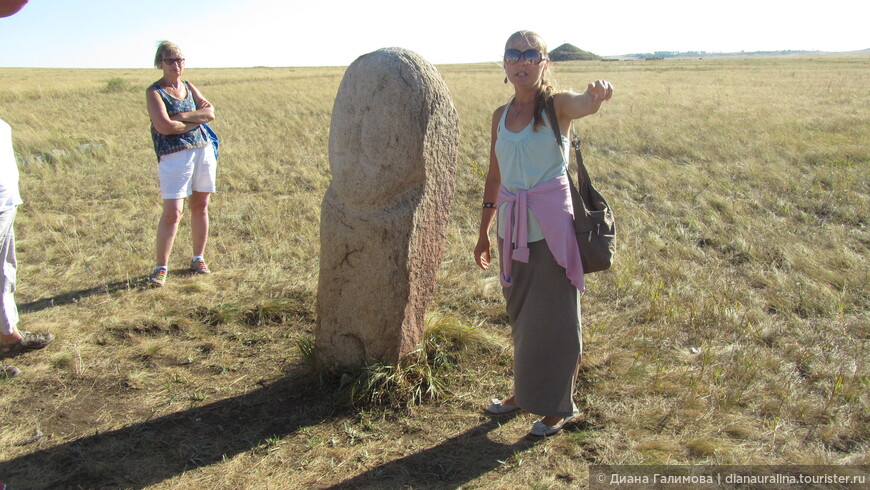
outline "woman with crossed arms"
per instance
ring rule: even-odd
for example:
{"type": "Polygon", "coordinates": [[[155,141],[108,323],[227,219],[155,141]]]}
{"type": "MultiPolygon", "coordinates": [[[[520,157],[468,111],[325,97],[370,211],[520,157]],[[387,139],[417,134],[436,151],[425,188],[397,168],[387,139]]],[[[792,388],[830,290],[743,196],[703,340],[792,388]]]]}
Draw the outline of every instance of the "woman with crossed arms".
{"type": "Polygon", "coordinates": [[[203,125],[214,120],[214,108],[190,82],[181,79],[185,66],[185,59],[179,46],[169,41],[161,41],[155,56],[155,67],[162,69],[163,77],[151,85],[146,92],[147,107],[151,122],[151,134],[158,160],[158,170],[163,206],[163,211],[158,225],[156,245],[156,264],[149,278],[150,285],[161,287],[165,284],[168,271],[168,261],[183,211],[184,198],[189,198],[193,244],[193,256],[190,267],[194,273],[205,274],[211,273],[203,258],[209,230],[208,206],[210,194],[215,192],[217,158],[215,150],[203,125]]]}

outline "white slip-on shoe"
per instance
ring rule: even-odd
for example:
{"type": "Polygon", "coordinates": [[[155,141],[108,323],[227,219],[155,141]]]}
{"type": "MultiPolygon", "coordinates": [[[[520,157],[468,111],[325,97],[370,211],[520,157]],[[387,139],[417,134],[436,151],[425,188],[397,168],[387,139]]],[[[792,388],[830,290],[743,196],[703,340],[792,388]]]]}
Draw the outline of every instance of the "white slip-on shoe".
{"type": "Polygon", "coordinates": [[[499,399],[493,398],[490,405],[486,410],[488,413],[495,414],[505,414],[513,412],[518,410],[521,408],[517,405],[509,405],[503,404],[499,399]]]}
{"type": "Polygon", "coordinates": [[[574,414],[563,419],[557,424],[553,426],[548,426],[539,420],[534,423],[529,433],[531,435],[540,437],[553,435],[558,432],[570,421],[574,418],[574,414]]]}

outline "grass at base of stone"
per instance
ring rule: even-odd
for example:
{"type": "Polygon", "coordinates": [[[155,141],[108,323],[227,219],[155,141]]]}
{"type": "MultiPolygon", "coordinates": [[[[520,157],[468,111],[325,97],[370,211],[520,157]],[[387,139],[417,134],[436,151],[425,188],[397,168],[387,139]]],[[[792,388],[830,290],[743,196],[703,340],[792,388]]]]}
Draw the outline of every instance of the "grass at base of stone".
{"type": "Polygon", "coordinates": [[[469,327],[452,318],[445,318],[429,324],[418,348],[406,355],[397,363],[376,362],[353,367],[327,368],[321,365],[314,343],[309,339],[300,339],[299,346],[304,364],[312,370],[312,377],[319,379],[321,389],[333,392],[336,401],[358,409],[374,407],[395,408],[411,407],[443,399],[450,396],[450,386],[465,358],[505,350],[498,340],[476,328],[469,327]]]}

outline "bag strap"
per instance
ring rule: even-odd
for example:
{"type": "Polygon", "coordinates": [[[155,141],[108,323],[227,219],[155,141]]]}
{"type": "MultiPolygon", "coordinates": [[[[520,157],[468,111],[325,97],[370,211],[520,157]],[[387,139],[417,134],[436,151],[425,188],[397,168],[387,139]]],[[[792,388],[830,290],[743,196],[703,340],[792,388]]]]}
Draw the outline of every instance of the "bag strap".
{"type": "MultiPolygon", "coordinates": [[[[568,176],[571,189],[572,199],[575,204],[575,228],[578,227],[582,230],[591,230],[592,224],[589,213],[596,208],[589,176],[584,164],[580,148],[581,144],[579,139],[574,132],[572,127],[572,146],[574,146],[577,163],[577,167],[578,185],[575,187],[569,171],[568,176]]],[[[561,152],[561,132],[559,131],[558,120],[555,113],[554,103],[552,97],[547,100],[545,106],[547,115],[553,129],[557,144],[561,152]]]]}
{"type": "MultiPolygon", "coordinates": [[[[581,149],[581,141],[574,131],[572,125],[570,132],[571,145],[574,149],[577,163],[577,171],[578,189],[583,195],[583,186],[589,182],[589,176],[584,164],[581,149]]],[[[545,106],[546,112],[558,146],[561,151],[562,145],[562,136],[559,125],[558,119],[555,112],[554,97],[549,97],[546,101],[545,106]]]]}

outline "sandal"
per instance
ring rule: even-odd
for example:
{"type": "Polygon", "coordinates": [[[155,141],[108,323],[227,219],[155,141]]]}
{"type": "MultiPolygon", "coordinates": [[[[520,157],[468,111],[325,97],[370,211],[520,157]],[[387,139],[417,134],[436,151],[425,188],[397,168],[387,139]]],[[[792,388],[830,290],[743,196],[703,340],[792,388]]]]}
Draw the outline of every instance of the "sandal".
{"type": "Polygon", "coordinates": [[[549,436],[558,432],[575,417],[573,415],[563,418],[557,425],[549,426],[539,420],[534,423],[529,433],[530,435],[542,437],[543,436],[549,436]]]}
{"type": "Polygon", "coordinates": [[[485,410],[489,413],[494,414],[504,414],[511,413],[520,409],[519,405],[509,405],[503,404],[500,400],[493,398],[491,401],[491,405],[485,410]]]}
{"type": "Polygon", "coordinates": [[[0,345],[0,358],[13,357],[26,352],[33,350],[43,349],[53,341],[53,335],[49,333],[42,334],[26,331],[20,331],[22,337],[19,341],[11,344],[4,344],[0,345]]]}

